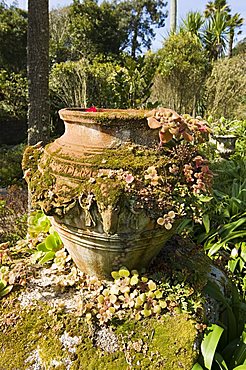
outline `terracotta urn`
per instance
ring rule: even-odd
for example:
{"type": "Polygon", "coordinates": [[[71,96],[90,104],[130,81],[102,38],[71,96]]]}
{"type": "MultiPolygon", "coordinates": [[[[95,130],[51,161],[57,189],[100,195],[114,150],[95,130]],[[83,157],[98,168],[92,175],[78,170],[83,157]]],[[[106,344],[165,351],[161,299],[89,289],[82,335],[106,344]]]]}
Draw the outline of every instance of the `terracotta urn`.
{"type": "MultiPolygon", "coordinates": [[[[168,174],[169,156],[160,152],[158,130],[153,130],[148,127],[147,120],[148,112],[143,110],[99,110],[95,112],[87,112],[82,109],[62,109],[59,113],[65,124],[65,133],[43,149],[37,146],[26,151],[26,168],[31,169],[29,188],[32,193],[32,200],[48,214],[54,227],[58,232],[65,246],[79,269],[90,275],[96,275],[101,278],[109,278],[111,271],[125,266],[129,269],[140,270],[147,267],[152,259],[156,256],[166,242],[175,232],[175,228],[178,223],[173,212],[172,185],[165,180],[160,180],[160,171],[168,174]]],[[[177,154],[176,163],[179,159],[179,154],[177,154]]]]}

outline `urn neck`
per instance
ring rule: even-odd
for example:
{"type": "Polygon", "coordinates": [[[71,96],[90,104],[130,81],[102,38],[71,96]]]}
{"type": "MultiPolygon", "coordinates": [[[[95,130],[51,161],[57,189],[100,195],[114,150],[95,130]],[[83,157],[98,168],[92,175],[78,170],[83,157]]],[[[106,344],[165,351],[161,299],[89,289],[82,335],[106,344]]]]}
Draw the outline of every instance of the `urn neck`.
{"type": "Polygon", "coordinates": [[[146,115],[149,111],[141,110],[126,110],[102,109],[96,112],[87,112],[83,109],[63,109],[59,111],[60,117],[64,120],[65,128],[65,132],[63,136],[56,140],[56,144],[61,147],[71,150],[76,154],[83,155],[98,154],[102,153],[105,149],[113,149],[125,144],[130,143],[151,147],[157,146],[158,140],[158,134],[148,127],[146,115]]]}

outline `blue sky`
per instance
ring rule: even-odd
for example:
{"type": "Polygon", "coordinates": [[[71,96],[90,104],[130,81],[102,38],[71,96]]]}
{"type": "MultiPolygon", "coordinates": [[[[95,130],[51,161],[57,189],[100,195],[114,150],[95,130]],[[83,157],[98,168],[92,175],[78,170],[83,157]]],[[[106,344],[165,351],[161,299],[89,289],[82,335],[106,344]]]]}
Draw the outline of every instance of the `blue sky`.
{"type": "MultiPolygon", "coordinates": [[[[208,0],[178,0],[178,17],[179,21],[190,11],[203,11],[208,0]]],[[[238,40],[239,40],[246,36],[246,0],[228,0],[227,2],[230,6],[232,10],[232,13],[240,13],[245,20],[245,22],[242,28],[242,35],[238,36],[238,40]]],[[[166,23],[166,27],[156,30],[156,38],[153,44],[153,49],[156,50],[162,46],[163,39],[167,36],[169,28],[169,18],[167,18],[166,23]]],[[[49,0],[50,9],[61,7],[71,4],[73,0],[49,0]]],[[[9,5],[13,3],[18,4],[18,6],[22,8],[27,9],[27,0],[18,0],[14,2],[13,0],[4,0],[9,5]]],[[[167,9],[169,9],[169,5],[168,3],[167,9]]]]}

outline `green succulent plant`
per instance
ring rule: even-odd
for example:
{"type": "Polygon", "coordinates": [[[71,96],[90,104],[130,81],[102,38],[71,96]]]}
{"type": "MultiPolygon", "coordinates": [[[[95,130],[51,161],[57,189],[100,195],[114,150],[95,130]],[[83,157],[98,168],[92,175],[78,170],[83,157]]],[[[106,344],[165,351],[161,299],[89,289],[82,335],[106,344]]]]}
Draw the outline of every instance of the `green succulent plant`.
{"type": "Polygon", "coordinates": [[[41,243],[36,244],[36,250],[34,253],[33,260],[39,260],[39,263],[42,264],[54,259],[56,255],[56,252],[63,248],[63,244],[58,233],[51,226],[50,222],[47,216],[41,211],[36,211],[31,214],[28,220],[28,229],[30,236],[36,237],[40,237],[40,235],[44,234],[48,234],[41,243]]]}
{"type": "Polygon", "coordinates": [[[98,320],[99,324],[103,325],[115,318],[121,319],[126,318],[132,318],[136,320],[140,320],[147,317],[155,316],[159,316],[167,312],[184,311],[195,312],[197,309],[202,307],[202,304],[197,302],[197,298],[192,297],[195,292],[190,286],[187,286],[183,283],[176,283],[173,287],[170,282],[163,278],[161,281],[155,281],[149,276],[141,276],[136,270],[130,271],[124,266],[117,271],[112,271],[113,282],[100,282],[95,284],[94,280],[91,288],[91,277],[88,281],[87,288],[90,292],[89,299],[84,305],[83,312],[89,322],[93,320],[98,320]],[[90,293],[95,289],[94,294],[90,293]]]}

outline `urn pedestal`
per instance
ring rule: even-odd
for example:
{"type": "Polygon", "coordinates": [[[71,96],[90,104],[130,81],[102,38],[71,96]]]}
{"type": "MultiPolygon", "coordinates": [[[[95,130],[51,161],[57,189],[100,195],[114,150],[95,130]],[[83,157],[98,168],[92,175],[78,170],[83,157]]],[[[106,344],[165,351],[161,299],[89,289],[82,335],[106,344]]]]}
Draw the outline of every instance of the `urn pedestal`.
{"type": "Polygon", "coordinates": [[[234,135],[213,135],[212,139],[211,137],[211,141],[214,145],[215,144],[217,152],[223,157],[225,158],[229,158],[235,151],[235,147],[238,137],[234,135]]]}

